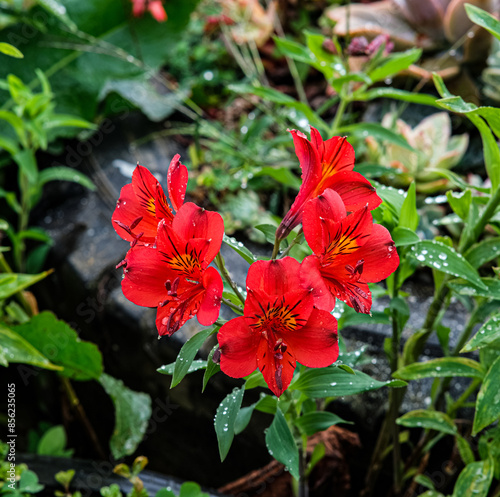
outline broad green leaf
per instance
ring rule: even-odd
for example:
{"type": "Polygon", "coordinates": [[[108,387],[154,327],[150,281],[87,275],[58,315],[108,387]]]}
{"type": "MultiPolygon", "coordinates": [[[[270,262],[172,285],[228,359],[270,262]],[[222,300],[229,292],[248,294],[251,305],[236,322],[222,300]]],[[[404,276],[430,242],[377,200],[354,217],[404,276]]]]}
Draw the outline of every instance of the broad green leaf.
{"type": "Polygon", "coordinates": [[[272,423],[267,430],[265,435],[266,445],[270,455],[275,459],[285,465],[292,476],[297,480],[299,479],[299,454],[297,445],[284,416],[280,408],[278,408],[272,423]]]}
{"type": "MultiPolygon", "coordinates": [[[[202,369],[206,369],[207,365],[207,361],[199,359],[193,361],[190,365],[186,374],[190,374],[190,373],[198,371],[202,369]]],[[[164,365],[157,369],[157,372],[167,375],[173,375],[175,367],[175,362],[165,365],[164,365]]]]}
{"type": "Polygon", "coordinates": [[[495,361],[491,366],[485,376],[477,397],[475,415],[473,425],[473,435],[475,435],[483,429],[500,418],[500,395],[498,385],[500,374],[500,356],[495,361]]]}
{"type": "Polygon", "coordinates": [[[444,433],[454,435],[457,433],[457,428],[451,419],[444,413],[437,411],[425,410],[415,410],[405,414],[396,420],[396,423],[403,426],[415,428],[416,427],[427,429],[432,429],[444,433]]]}
{"type": "Polygon", "coordinates": [[[194,482],[184,482],[180,488],[179,497],[210,497],[209,493],[202,492],[200,485],[194,482]]]}
{"type": "Polygon", "coordinates": [[[408,228],[400,227],[396,227],[391,233],[392,238],[397,248],[398,247],[412,245],[420,241],[419,236],[412,230],[408,228]]]}
{"type": "Polygon", "coordinates": [[[465,9],[468,16],[471,21],[487,30],[491,34],[500,40],[500,21],[492,15],[484,10],[474,5],[470,4],[465,4],[465,9]]]}
{"type": "Polygon", "coordinates": [[[174,388],[184,377],[188,372],[191,365],[196,355],[201,347],[208,337],[217,331],[218,327],[212,327],[203,330],[191,337],[182,347],[176,359],[170,388],[174,388]]]}
{"type": "Polygon", "coordinates": [[[373,88],[363,92],[355,92],[352,99],[364,101],[371,100],[378,98],[391,98],[397,100],[412,102],[413,103],[439,107],[436,102],[437,98],[431,95],[416,93],[394,88],[380,88],[373,88]]]}
{"type": "Polygon", "coordinates": [[[255,230],[256,229],[260,231],[265,235],[266,241],[272,244],[274,244],[276,233],[277,227],[269,224],[263,224],[255,226],[255,230]]]}
{"type": "Polygon", "coordinates": [[[459,357],[445,357],[422,362],[414,363],[399,369],[393,373],[393,377],[405,380],[411,380],[434,377],[470,377],[483,378],[485,373],[484,369],[478,362],[471,359],[459,357]]]}
{"type": "Polygon", "coordinates": [[[58,457],[71,457],[74,451],[71,449],[66,449],[67,439],[66,433],[64,427],[61,425],[57,425],[46,431],[40,440],[37,447],[36,453],[42,455],[58,457]]]}
{"type": "Polygon", "coordinates": [[[84,174],[77,170],[63,166],[55,166],[42,170],[38,176],[38,184],[40,188],[48,182],[53,181],[70,181],[81,185],[93,191],[96,189],[94,183],[84,174]]]}
{"type": "Polygon", "coordinates": [[[23,56],[22,52],[12,45],[8,43],[2,42],[0,42],[0,52],[15,58],[21,58],[25,57],[23,56]]]}
{"type": "Polygon", "coordinates": [[[331,426],[341,423],[345,423],[352,424],[352,423],[344,420],[335,414],[327,411],[319,411],[317,412],[311,412],[303,415],[296,419],[295,423],[305,435],[310,436],[320,431],[326,430],[331,426]]]}
{"type": "Polygon", "coordinates": [[[493,462],[489,459],[483,461],[470,463],[462,470],[455,484],[452,497],[487,497],[493,477],[493,471],[494,467],[493,462]]]}
{"type": "Polygon", "coordinates": [[[0,300],[3,300],[26,288],[31,286],[52,273],[52,271],[46,271],[35,275],[12,273],[6,273],[0,274],[0,300]]]}
{"type": "Polygon", "coordinates": [[[151,398],[148,394],[134,391],[126,387],[121,380],[116,379],[106,374],[102,374],[99,380],[101,384],[113,401],[115,409],[115,427],[110,442],[111,451],[115,459],[119,459],[124,456],[133,454],[144,437],[152,411],[152,407],[151,398]]]}
{"type": "MultiPolygon", "coordinates": [[[[44,485],[40,484],[37,474],[27,469],[21,473],[17,489],[19,493],[17,495],[35,494],[39,492],[44,489],[44,485]]],[[[13,493],[16,495],[16,492],[13,493]]]]}
{"type": "Polygon", "coordinates": [[[465,279],[479,288],[487,289],[486,288],[475,268],[472,267],[463,256],[447,245],[439,241],[423,240],[412,246],[412,254],[421,264],[448,274],[465,279]]]}
{"type": "Polygon", "coordinates": [[[474,453],[471,448],[468,441],[461,436],[456,433],[455,438],[457,447],[463,462],[467,465],[468,464],[475,462],[475,458],[474,453]]]}
{"type": "Polygon", "coordinates": [[[55,315],[48,311],[45,311],[32,317],[28,323],[12,328],[54,363],[63,367],[62,375],[77,380],[99,379],[103,372],[102,356],[96,345],[90,342],[80,340],[77,334],[66,322],[57,319],[55,315]]]}
{"type": "Polygon", "coordinates": [[[278,167],[266,166],[259,168],[255,168],[254,177],[265,176],[269,176],[273,178],[284,185],[298,190],[303,182],[299,178],[292,173],[289,168],[285,167],[278,167]]]}
{"type": "Polygon", "coordinates": [[[25,149],[20,151],[13,156],[13,160],[14,160],[21,170],[26,176],[31,185],[36,185],[38,177],[38,168],[35,156],[32,150],[28,149],[25,149]]]}
{"type": "Polygon", "coordinates": [[[423,50],[414,48],[403,52],[397,52],[390,55],[379,65],[367,74],[372,80],[374,82],[380,81],[392,76],[406,69],[420,58],[422,51],[423,50]]]}
{"type": "Polygon", "coordinates": [[[251,419],[253,412],[255,408],[255,403],[250,406],[246,407],[240,409],[237,415],[234,426],[234,430],[235,436],[242,432],[248,425],[251,419]]]}
{"type": "Polygon", "coordinates": [[[218,406],[214,420],[214,425],[217,437],[219,450],[221,461],[224,461],[230,449],[234,436],[234,431],[236,419],[243,399],[245,389],[244,387],[233,389],[232,393],[228,394],[218,406]]]}
{"type": "Polygon", "coordinates": [[[495,237],[484,240],[472,246],[464,255],[467,260],[473,267],[477,269],[486,263],[495,258],[500,256],[500,237],[495,237]]]}
{"type": "Polygon", "coordinates": [[[399,146],[407,150],[414,152],[413,148],[400,134],[388,129],[377,123],[365,123],[363,122],[344,126],[338,130],[338,134],[345,134],[357,136],[364,138],[371,136],[375,137],[381,140],[386,140],[399,146]]]}
{"type": "Polygon", "coordinates": [[[386,386],[400,387],[407,385],[403,382],[399,381],[390,381],[384,382],[376,380],[365,374],[359,371],[355,371],[355,375],[350,374],[339,368],[335,367],[329,367],[327,368],[312,369],[302,372],[296,381],[292,382],[289,388],[291,390],[298,390],[309,397],[314,398],[337,397],[357,394],[363,392],[377,389],[386,386]]]}
{"type": "Polygon", "coordinates": [[[265,381],[261,372],[258,369],[245,378],[245,389],[247,390],[259,387],[263,387],[267,388],[267,385],[265,381]]]}
{"type": "Polygon", "coordinates": [[[487,322],[483,324],[474,337],[462,348],[461,353],[470,352],[493,344],[499,346],[500,346],[500,314],[496,314],[490,318],[487,322]]]}
{"type": "Polygon", "coordinates": [[[483,297],[500,300],[500,281],[495,278],[480,278],[484,286],[480,288],[467,282],[462,279],[453,280],[448,283],[448,286],[457,293],[462,295],[483,297]]]}
{"type": "Polygon", "coordinates": [[[246,248],[242,242],[238,242],[235,238],[228,236],[224,234],[223,241],[225,243],[231,248],[235,251],[246,261],[251,264],[256,261],[255,256],[246,248]]]}
{"type": "Polygon", "coordinates": [[[7,366],[5,362],[20,363],[24,363],[43,368],[61,371],[61,367],[52,363],[30,343],[14,331],[0,324],[0,354],[2,357],[0,364],[7,366]]]}
{"type": "Polygon", "coordinates": [[[203,393],[210,379],[210,378],[220,371],[220,365],[214,362],[213,359],[214,353],[218,350],[219,346],[215,345],[210,352],[207,359],[206,364],[206,369],[204,374],[202,388],[203,393]]]}
{"type": "Polygon", "coordinates": [[[416,186],[415,182],[412,182],[409,187],[400,213],[398,226],[402,228],[407,228],[413,231],[417,229],[419,221],[419,215],[417,211],[416,200],[416,186]]]}
{"type": "Polygon", "coordinates": [[[446,194],[450,206],[453,210],[462,220],[466,220],[468,216],[472,200],[472,195],[471,190],[465,190],[465,191],[458,193],[449,190],[446,194]]]}
{"type": "Polygon", "coordinates": [[[274,39],[278,48],[282,54],[295,60],[311,65],[316,65],[317,59],[310,49],[299,43],[289,40],[277,37],[274,37],[274,39]]]}
{"type": "Polygon", "coordinates": [[[12,156],[18,153],[19,151],[17,144],[17,142],[5,136],[0,136],[0,150],[3,149],[8,152],[12,156]]]}

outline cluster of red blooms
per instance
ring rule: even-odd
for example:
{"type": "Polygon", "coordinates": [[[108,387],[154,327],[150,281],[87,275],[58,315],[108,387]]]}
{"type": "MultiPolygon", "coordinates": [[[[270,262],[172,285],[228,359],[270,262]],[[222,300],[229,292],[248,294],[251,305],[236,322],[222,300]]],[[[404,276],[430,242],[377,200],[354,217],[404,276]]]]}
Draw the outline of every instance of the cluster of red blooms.
{"type": "MultiPolygon", "coordinates": [[[[300,263],[292,257],[256,261],[249,269],[246,282],[247,295],[243,315],[226,322],[218,332],[221,371],[233,378],[248,376],[258,367],[272,392],[279,397],[290,384],[297,362],[309,367],[327,367],[338,358],[337,323],[331,313],[338,297],[358,312],[369,313],[372,303],[368,283],[381,281],[394,272],[400,261],[389,232],[380,225],[374,224],[370,211],[380,204],[381,200],[367,179],[354,171],[354,151],[345,138],[336,137],[323,141],[317,129],[311,128],[311,141],[299,131],[291,131],[302,170],[302,185],[292,206],[277,230],[277,237],[282,240],[300,223],[312,253],[300,263]]],[[[146,168],[137,165],[131,184],[124,186],[112,218],[118,234],[132,245],[120,266],[124,266],[123,292],[128,299],[139,305],[157,308],[156,324],[160,335],[171,335],[195,315],[203,326],[213,325],[219,316],[223,287],[221,276],[210,264],[220,250],[224,229],[221,216],[184,201],[188,173],[177,154],[171,162],[168,172],[168,201],[160,184],[146,168]]]]}
{"type": "Polygon", "coordinates": [[[163,22],[167,20],[167,14],[163,6],[162,0],[131,0],[133,5],[133,15],[136,17],[140,17],[147,11],[159,22],[163,22]]]}

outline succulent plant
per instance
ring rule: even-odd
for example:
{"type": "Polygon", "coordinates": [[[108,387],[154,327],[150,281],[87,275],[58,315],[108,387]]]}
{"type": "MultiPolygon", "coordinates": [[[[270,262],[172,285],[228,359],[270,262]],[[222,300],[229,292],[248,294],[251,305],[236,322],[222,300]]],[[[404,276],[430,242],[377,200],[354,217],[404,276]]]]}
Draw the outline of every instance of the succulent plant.
{"type": "Polygon", "coordinates": [[[382,120],[382,125],[387,128],[394,127],[397,132],[402,135],[416,152],[411,152],[392,142],[385,142],[381,143],[370,137],[367,141],[369,160],[395,169],[398,174],[388,175],[384,179],[398,187],[406,186],[415,181],[417,190],[421,193],[434,194],[447,188],[448,181],[433,170],[438,169],[450,169],[459,163],[466,151],[469,140],[468,134],[451,136],[451,121],[448,113],[443,112],[434,114],[423,119],[415,128],[411,128],[408,124],[399,118],[394,124],[394,114],[386,114],[382,120]]]}
{"type": "MultiPolygon", "coordinates": [[[[434,50],[456,42],[464,36],[468,35],[464,42],[464,60],[468,62],[482,60],[486,57],[491,38],[484,30],[471,29],[474,25],[466,15],[464,4],[470,3],[490,12],[498,12],[500,8],[500,0],[383,0],[368,4],[354,4],[331,7],[325,11],[324,16],[329,22],[334,22],[333,34],[342,37],[347,36],[352,37],[363,36],[370,40],[381,35],[389,36],[397,51],[417,46],[425,50],[434,50]]],[[[413,73],[418,77],[427,77],[431,74],[416,67],[413,73]]],[[[446,71],[444,75],[455,76],[459,71],[446,71]]]]}

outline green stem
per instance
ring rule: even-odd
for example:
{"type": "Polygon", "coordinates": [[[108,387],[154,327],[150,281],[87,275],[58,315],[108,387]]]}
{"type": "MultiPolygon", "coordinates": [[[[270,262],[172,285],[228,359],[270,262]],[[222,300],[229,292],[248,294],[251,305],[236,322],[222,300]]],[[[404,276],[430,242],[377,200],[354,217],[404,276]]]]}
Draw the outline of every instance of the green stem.
{"type": "Polygon", "coordinates": [[[478,386],[482,383],[482,379],[476,377],[470,384],[467,388],[462,394],[450,407],[448,411],[449,415],[454,417],[457,410],[462,407],[469,397],[477,390],[478,386]]]}
{"type": "Polygon", "coordinates": [[[232,279],[229,274],[225,266],[223,259],[219,251],[216,257],[216,263],[221,273],[222,277],[226,280],[242,303],[244,306],[245,302],[245,299],[239,289],[237,285],[232,279]]]}
{"type": "Polygon", "coordinates": [[[293,246],[294,246],[299,243],[303,240],[303,230],[301,227],[297,235],[288,246],[279,256],[280,259],[285,257],[289,253],[293,246]]]}
{"type": "Polygon", "coordinates": [[[340,99],[339,105],[337,109],[333,123],[332,122],[331,132],[330,134],[334,136],[337,134],[348,104],[348,100],[341,96],[340,99]]]}
{"type": "Polygon", "coordinates": [[[278,255],[280,246],[281,240],[277,238],[275,238],[275,242],[273,248],[272,256],[272,260],[275,260],[278,255]]]}
{"type": "Polygon", "coordinates": [[[243,314],[243,310],[240,306],[236,305],[228,299],[222,297],[221,301],[226,305],[239,314],[243,314]]]}

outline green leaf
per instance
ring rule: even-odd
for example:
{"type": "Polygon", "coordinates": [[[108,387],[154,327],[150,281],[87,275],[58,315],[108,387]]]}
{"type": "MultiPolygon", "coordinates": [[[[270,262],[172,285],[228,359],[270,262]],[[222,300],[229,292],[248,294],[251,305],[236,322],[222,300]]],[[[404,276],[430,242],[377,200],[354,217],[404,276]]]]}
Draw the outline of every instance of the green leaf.
{"type": "Polygon", "coordinates": [[[461,279],[453,280],[448,283],[448,285],[452,290],[461,295],[474,296],[496,299],[500,299],[500,281],[495,278],[481,278],[484,287],[479,288],[461,279]]]}
{"type": "Polygon", "coordinates": [[[62,425],[57,425],[46,431],[40,440],[37,447],[36,454],[58,457],[71,457],[74,451],[65,449],[67,442],[67,438],[65,430],[62,425]]]}
{"type": "Polygon", "coordinates": [[[0,149],[3,149],[8,152],[12,156],[18,153],[19,151],[17,144],[17,142],[5,136],[0,136],[0,149]]]}
{"type": "MultiPolygon", "coordinates": [[[[186,374],[191,374],[189,373],[195,372],[202,369],[206,369],[207,365],[207,361],[199,359],[193,361],[190,365],[186,374]]],[[[165,365],[164,365],[157,369],[157,372],[167,375],[173,375],[175,367],[175,362],[165,365]]]]}
{"type": "Polygon", "coordinates": [[[184,482],[180,488],[179,497],[210,497],[209,493],[202,492],[200,485],[194,482],[184,482]]]}
{"type": "Polygon", "coordinates": [[[40,172],[38,178],[38,186],[40,188],[48,182],[53,181],[70,181],[81,185],[92,191],[96,190],[94,183],[84,174],[77,170],[63,166],[57,166],[45,169],[40,172]]]}
{"type": "Polygon", "coordinates": [[[317,61],[315,56],[308,47],[296,42],[282,38],[278,37],[274,37],[274,40],[278,48],[283,55],[291,58],[294,60],[305,63],[309,65],[315,65],[317,61]]]}
{"type": "Polygon", "coordinates": [[[374,82],[380,81],[392,76],[407,68],[419,59],[422,53],[421,49],[414,48],[403,52],[397,52],[390,55],[380,64],[374,69],[367,74],[372,80],[374,82]]]}
{"type": "Polygon", "coordinates": [[[33,316],[29,322],[12,328],[54,363],[63,367],[62,375],[77,380],[99,379],[103,371],[102,357],[96,345],[79,339],[77,333],[65,322],[57,319],[55,315],[48,311],[33,316]]]}
{"type": "Polygon", "coordinates": [[[492,15],[484,10],[474,5],[470,4],[465,4],[465,9],[468,16],[471,21],[487,30],[491,34],[500,40],[500,21],[492,15]]]}
{"type": "Polygon", "coordinates": [[[28,149],[25,149],[18,152],[13,156],[13,160],[17,163],[21,170],[26,176],[30,184],[34,185],[37,183],[38,175],[38,168],[35,156],[32,150],[28,149]]]}
{"type": "Polygon", "coordinates": [[[462,470],[456,482],[453,492],[452,497],[487,497],[493,477],[493,463],[490,458],[486,460],[469,464],[462,470]]]}
{"type": "Polygon", "coordinates": [[[475,435],[483,429],[500,418],[500,397],[498,385],[500,374],[500,357],[498,357],[487,372],[485,376],[477,397],[476,406],[476,410],[473,425],[473,435],[475,435]]]}
{"type": "Polygon", "coordinates": [[[240,255],[244,260],[251,264],[256,261],[255,256],[244,246],[242,242],[238,242],[235,238],[228,236],[224,234],[223,241],[227,245],[240,255]]]}
{"type": "Polygon", "coordinates": [[[6,366],[5,362],[20,363],[25,363],[47,369],[56,370],[63,370],[60,366],[52,363],[31,344],[16,332],[0,324],[0,354],[3,359],[0,364],[6,366]]]}
{"type": "Polygon", "coordinates": [[[305,435],[310,436],[320,431],[326,430],[331,426],[341,423],[345,423],[352,424],[352,423],[344,420],[335,414],[327,411],[320,411],[316,412],[311,412],[303,415],[295,420],[295,423],[298,427],[305,435]]]}
{"type": "Polygon", "coordinates": [[[234,436],[235,423],[243,398],[245,389],[243,387],[233,389],[232,393],[228,394],[218,406],[214,420],[214,425],[218,441],[219,450],[221,461],[224,461],[230,449],[234,436]]]}
{"type": "Polygon", "coordinates": [[[375,137],[381,140],[386,140],[410,151],[415,152],[414,148],[410,145],[408,143],[400,134],[388,129],[377,123],[365,123],[363,122],[341,127],[338,131],[338,134],[348,134],[365,138],[369,136],[375,137]]]}
{"type": "Polygon", "coordinates": [[[393,377],[405,380],[412,380],[424,378],[447,377],[469,377],[484,378],[485,371],[479,363],[471,359],[459,357],[446,357],[429,360],[424,362],[414,363],[399,369],[393,373],[393,377]]]}
{"type": "Polygon", "coordinates": [[[48,12],[55,16],[59,20],[68,28],[72,31],[76,31],[78,29],[76,25],[69,17],[67,13],[66,8],[60,1],[56,0],[37,0],[38,4],[42,7],[48,12]]]}
{"type": "Polygon", "coordinates": [[[213,357],[214,353],[218,350],[219,346],[215,345],[210,352],[207,359],[206,364],[206,368],[203,379],[202,392],[204,392],[210,378],[220,371],[220,364],[213,362],[213,357]]]}
{"type": "Polygon", "coordinates": [[[437,98],[431,95],[416,93],[394,88],[373,88],[366,91],[356,92],[353,95],[353,99],[363,101],[372,100],[378,98],[391,98],[397,100],[412,102],[413,103],[439,107],[436,102],[437,98]]]}
{"type": "Polygon", "coordinates": [[[31,286],[52,273],[52,271],[46,271],[35,275],[12,273],[4,273],[0,274],[0,300],[3,300],[26,288],[31,286]]]}
{"type": "Polygon", "coordinates": [[[24,56],[21,51],[12,45],[8,43],[2,42],[0,42],[0,52],[15,58],[23,58],[24,56]]]}
{"type": "Polygon", "coordinates": [[[217,326],[205,329],[192,336],[182,347],[176,359],[172,380],[170,388],[174,388],[184,377],[188,372],[191,365],[196,355],[201,347],[208,337],[217,331],[218,327],[217,326]]]}
{"type": "Polygon", "coordinates": [[[124,385],[122,381],[114,378],[106,374],[102,374],[99,380],[101,384],[113,401],[115,409],[115,427],[110,442],[110,447],[114,458],[117,459],[134,453],[137,447],[144,437],[152,411],[151,399],[148,394],[131,390],[124,385]]]}
{"type": "Polygon", "coordinates": [[[471,448],[468,442],[460,435],[456,434],[455,436],[456,444],[463,462],[467,465],[468,464],[475,462],[475,458],[474,453],[471,448]]]}
{"type": "Polygon", "coordinates": [[[276,233],[277,227],[269,224],[263,224],[255,226],[255,230],[256,229],[262,232],[265,236],[267,242],[273,244],[274,244],[276,233]]]}
{"type": "Polygon", "coordinates": [[[408,228],[400,227],[396,227],[391,233],[392,238],[397,248],[398,247],[412,245],[420,241],[420,239],[416,233],[412,230],[408,228]]]}
{"type": "Polygon", "coordinates": [[[409,187],[400,213],[398,226],[402,228],[407,228],[413,231],[417,229],[419,221],[419,215],[417,211],[416,202],[416,183],[412,182],[409,187]]]}
{"type": "Polygon", "coordinates": [[[39,492],[45,488],[39,482],[38,476],[32,471],[26,469],[21,473],[20,478],[18,485],[19,495],[22,495],[26,493],[30,494],[34,494],[39,492]]]}
{"type": "Polygon", "coordinates": [[[500,237],[495,237],[484,240],[472,246],[464,255],[465,257],[472,266],[477,269],[486,263],[500,256],[500,237]]]}
{"type": "Polygon", "coordinates": [[[298,390],[312,398],[338,397],[357,394],[363,392],[377,389],[386,386],[400,387],[407,385],[403,382],[399,381],[390,381],[384,382],[376,380],[365,374],[359,371],[355,371],[355,375],[350,374],[337,367],[332,366],[327,368],[310,369],[301,373],[297,380],[293,381],[288,389],[293,390],[298,390]]]}
{"type": "Polygon", "coordinates": [[[280,167],[264,166],[266,167],[255,168],[254,173],[254,177],[265,176],[269,176],[273,178],[277,181],[286,186],[288,186],[297,190],[301,187],[302,181],[290,171],[290,169],[286,167],[280,167]]]}
{"type": "Polygon", "coordinates": [[[285,465],[292,476],[297,480],[299,479],[299,454],[297,445],[284,416],[280,408],[278,408],[272,423],[267,430],[265,435],[266,445],[270,455],[275,459],[285,465]]]}
{"type": "Polygon", "coordinates": [[[441,493],[433,490],[429,490],[418,496],[421,497],[445,497],[444,494],[441,493]]]}
{"type": "Polygon", "coordinates": [[[0,109],[0,120],[3,120],[10,124],[14,130],[17,136],[23,147],[27,148],[28,144],[25,126],[23,120],[17,115],[10,111],[0,109]]]}
{"type": "Polygon", "coordinates": [[[413,245],[411,254],[422,264],[448,274],[463,278],[480,288],[486,289],[486,288],[475,268],[471,266],[463,256],[447,245],[438,241],[424,240],[413,245]]]}
{"type": "Polygon", "coordinates": [[[88,129],[97,129],[96,125],[90,122],[80,118],[76,116],[60,114],[52,114],[47,122],[44,123],[44,129],[50,129],[60,127],[74,127],[88,129]]]}
{"type": "Polygon", "coordinates": [[[427,429],[432,429],[444,433],[454,435],[457,433],[457,428],[451,419],[444,413],[437,411],[425,410],[415,410],[405,414],[396,420],[397,424],[407,427],[415,428],[416,427],[427,429]]]}
{"type": "Polygon", "coordinates": [[[496,314],[483,324],[474,337],[462,348],[461,353],[470,352],[491,345],[500,346],[500,314],[496,314]]]}

